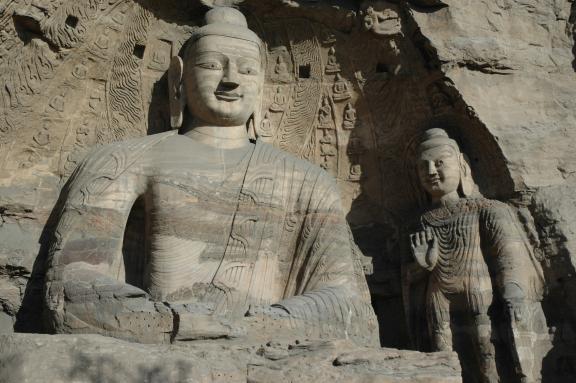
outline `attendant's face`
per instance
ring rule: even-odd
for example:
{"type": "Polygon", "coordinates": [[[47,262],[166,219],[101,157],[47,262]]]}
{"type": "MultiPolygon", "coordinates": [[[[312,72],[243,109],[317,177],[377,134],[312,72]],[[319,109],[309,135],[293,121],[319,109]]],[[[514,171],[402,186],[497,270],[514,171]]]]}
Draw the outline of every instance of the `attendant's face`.
{"type": "Polygon", "coordinates": [[[211,124],[225,126],[235,126],[245,124],[259,103],[264,79],[259,48],[255,43],[244,40],[223,36],[210,35],[201,38],[191,47],[187,53],[184,65],[184,85],[188,107],[191,114],[205,122],[211,124]]]}
{"type": "Polygon", "coordinates": [[[460,162],[459,155],[452,146],[444,145],[436,146],[421,153],[418,162],[418,174],[422,187],[433,197],[440,198],[457,190],[460,183],[460,162]]]}

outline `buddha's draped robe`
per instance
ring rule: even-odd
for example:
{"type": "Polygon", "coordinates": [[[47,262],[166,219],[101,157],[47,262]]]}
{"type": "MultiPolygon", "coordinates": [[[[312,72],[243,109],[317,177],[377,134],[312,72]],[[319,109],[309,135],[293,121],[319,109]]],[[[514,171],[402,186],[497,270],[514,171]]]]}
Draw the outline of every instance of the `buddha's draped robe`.
{"type": "Polygon", "coordinates": [[[349,337],[361,344],[378,345],[377,325],[356,248],[341,209],[336,185],[329,175],[317,167],[266,144],[258,142],[243,151],[231,151],[232,161],[224,159],[225,167],[198,165],[201,148],[186,136],[166,133],[109,145],[95,150],[78,166],[62,193],[59,218],[49,256],[49,268],[46,279],[46,322],[52,331],[60,333],[96,333],[146,342],[168,341],[177,329],[173,318],[182,310],[221,317],[242,318],[250,307],[275,307],[283,313],[282,325],[297,336],[320,337],[349,337]]]}

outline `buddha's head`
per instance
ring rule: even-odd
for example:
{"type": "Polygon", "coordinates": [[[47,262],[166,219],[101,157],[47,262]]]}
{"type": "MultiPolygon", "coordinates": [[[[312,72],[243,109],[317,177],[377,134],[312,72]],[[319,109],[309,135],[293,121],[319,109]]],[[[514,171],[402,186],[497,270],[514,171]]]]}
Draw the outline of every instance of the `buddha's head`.
{"type": "Polygon", "coordinates": [[[255,33],[248,29],[245,17],[240,11],[229,7],[216,7],[207,12],[204,26],[195,31],[184,47],[182,58],[177,56],[173,58],[169,72],[169,80],[171,119],[171,127],[181,127],[186,107],[192,118],[200,120],[207,124],[223,126],[236,126],[245,124],[260,106],[264,77],[262,54],[262,42],[255,33]]]}
{"type": "Polygon", "coordinates": [[[441,200],[446,196],[465,197],[471,195],[474,191],[475,186],[471,174],[470,168],[465,157],[461,152],[457,143],[452,139],[448,135],[443,129],[437,128],[426,130],[422,136],[417,149],[418,156],[417,163],[417,167],[418,177],[422,186],[434,202],[441,200]]]}

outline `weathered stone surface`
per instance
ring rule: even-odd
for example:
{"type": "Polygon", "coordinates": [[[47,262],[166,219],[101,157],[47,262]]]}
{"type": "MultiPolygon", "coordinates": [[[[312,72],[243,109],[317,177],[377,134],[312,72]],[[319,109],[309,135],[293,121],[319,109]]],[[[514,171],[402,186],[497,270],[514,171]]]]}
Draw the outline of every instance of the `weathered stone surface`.
{"type": "Polygon", "coordinates": [[[7,383],[26,382],[199,382],[243,382],[260,383],[296,381],[301,383],[325,381],[336,382],[421,383],[461,383],[458,361],[454,353],[425,354],[411,351],[360,348],[347,341],[302,342],[235,345],[231,344],[194,342],[165,346],[136,344],[96,335],[58,335],[15,334],[0,336],[0,380],[7,383]]]}
{"type": "Polygon", "coordinates": [[[497,2],[482,1],[445,1],[448,6],[434,12],[411,12],[419,27],[434,48],[441,63],[443,72],[451,79],[467,105],[473,108],[492,135],[498,139],[498,143],[508,163],[508,167],[517,189],[526,189],[565,183],[576,165],[572,144],[576,138],[573,130],[567,128],[576,122],[573,112],[576,103],[573,94],[576,83],[574,77],[571,28],[571,2],[554,0],[540,1],[533,0],[525,1],[506,0],[497,2]]]}
{"type": "MultiPolygon", "coordinates": [[[[361,250],[384,345],[408,348],[400,285],[401,226],[427,201],[419,200],[406,158],[427,121],[434,116],[451,113],[461,120],[460,128],[451,132],[469,158],[481,194],[513,205],[543,266],[546,282],[543,306],[550,332],[554,335],[554,348],[544,356],[544,382],[561,382],[575,380],[576,287],[574,172],[576,167],[574,122],[574,4],[567,0],[507,0],[319,1],[247,0],[241,6],[257,34],[266,42],[267,72],[259,130],[262,138],[277,147],[322,166],[337,179],[349,225],[361,250]]],[[[51,212],[63,184],[90,147],[169,130],[167,68],[206,10],[202,4],[224,4],[236,1],[96,1],[0,0],[0,208],[0,330],[41,331],[42,288],[48,247],[45,239],[57,220],[51,212]]]]}

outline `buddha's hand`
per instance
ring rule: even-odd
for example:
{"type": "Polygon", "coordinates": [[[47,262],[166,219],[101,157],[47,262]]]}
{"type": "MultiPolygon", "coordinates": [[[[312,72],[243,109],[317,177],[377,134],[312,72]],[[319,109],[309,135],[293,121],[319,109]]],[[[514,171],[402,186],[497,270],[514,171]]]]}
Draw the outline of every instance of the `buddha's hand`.
{"type": "Polygon", "coordinates": [[[290,325],[290,313],[280,305],[251,305],[245,314],[244,319],[244,324],[249,338],[253,340],[258,339],[265,341],[282,338],[287,336],[290,337],[294,335],[294,331],[290,325]]]}
{"type": "Polygon", "coordinates": [[[288,311],[281,306],[271,305],[273,306],[265,305],[267,306],[255,305],[251,305],[245,315],[245,317],[249,317],[262,316],[273,318],[284,318],[289,316],[288,311]]]}
{"type": "Polygon", "coordinates": [[[502,297],[505,303],[510,319],[518,322],[522,322],[524,318],[526,311],[526,302],[525,295],[522,289],[515,283],[509,283],[503,286],[502,297]]]}
{"type": "Polygon", "coordinates": [[[232,319],[224,316],[213,314],[210,310],[203,307],[196,307],[197,305],[191,308],[190,305],[170,305],[175,319],[175,327],[174,340],[181,341],[186,341],[202,339],[236,338],[244,335],[245,330],[232,319]]]}
{"type": "Polygon", "coordinates": [[[433,270],[437,262],[439,253],[438,248],[438,241],[430,228],[410,235],[410,242],[412,255],[420,266],[430,271],[433,270]]]}

